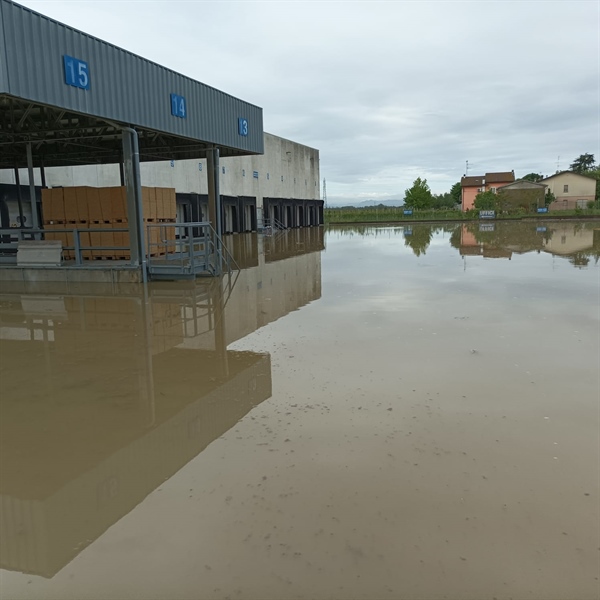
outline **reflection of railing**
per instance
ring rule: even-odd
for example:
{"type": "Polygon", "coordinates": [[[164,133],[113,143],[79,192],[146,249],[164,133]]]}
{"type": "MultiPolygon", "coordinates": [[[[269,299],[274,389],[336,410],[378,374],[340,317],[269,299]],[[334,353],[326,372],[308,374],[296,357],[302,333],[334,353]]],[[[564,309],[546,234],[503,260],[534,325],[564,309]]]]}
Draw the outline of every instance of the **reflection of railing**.
{"type": "Polygon", "coordinates": [[[156,279],[167,279],[190,278],[199,275],[219,275],[223,273],[230,273],[234,270],[239,270],[239,266],[216,232],[208,222],[193,222],[191,223],[153,223],[147,225],[148,265],[150,276],[156,279]]]}
{"type": "Polygon", "coordinates": [[[260,232],[270,235],[273,235],[284,231],[288,229],[282,222],[275,218],[264,218],[262,228],[259,229],[260,232]]]}
{"type": "Polygon", "coordinates": [[[84,260],[109,257],[106,253],[110,253],[111,258],[119,258],[119,251],[124,259],[129,259],[130,246],[102,245],[83,243],[82,237],[99,234],[129,233],[128,228],[68,228],[35,229],[5,228],[0,229],[0,262],[7,263],[16,263],[16,257],[19,241],[54,239],[72,240],[72,245],[68,243],[62,245],[62,250],[68,253],[67,258],[73,258],[77,265],[82,265],[84,260]]]}

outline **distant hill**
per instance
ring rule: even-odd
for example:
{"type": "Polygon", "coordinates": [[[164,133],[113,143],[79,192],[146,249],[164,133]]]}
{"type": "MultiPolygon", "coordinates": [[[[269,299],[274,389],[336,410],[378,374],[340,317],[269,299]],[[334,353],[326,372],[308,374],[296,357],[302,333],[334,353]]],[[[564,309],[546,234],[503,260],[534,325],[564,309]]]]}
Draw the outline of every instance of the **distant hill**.
{"type": "Polygon", "coordinates": [[[350,201],[329,206],[332,208],[348,207],[363,208],[375,207],[379,206],[388,207],[399,207],[403,206],[404,202],[403,200],[398,200],[391,199],[382,201],[370,200],[360,202],[350,201]]]}

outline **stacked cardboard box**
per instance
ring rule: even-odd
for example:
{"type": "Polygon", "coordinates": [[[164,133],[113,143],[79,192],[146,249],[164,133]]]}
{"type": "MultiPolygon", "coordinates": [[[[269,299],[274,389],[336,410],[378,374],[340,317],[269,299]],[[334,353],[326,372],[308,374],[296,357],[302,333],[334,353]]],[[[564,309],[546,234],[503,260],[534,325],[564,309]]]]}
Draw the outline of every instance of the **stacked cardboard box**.
{"type": "MultiPolygon", "coordinates": [[[[130,259],[130,243],[128,231],[117,231],[128,229],[126,187],[97,188],[85,186],[77,187],[42,189],[42,207],[45,229],[60,230],[46,234],[47,240],[60,240],[64,246],[74,246],[72,228],[91,230],[79,233],[83,259],[130,259]],[[119,250],[92,250],[89,246],[100,246],[119,247],[119,250]],[[114,231],[100,231],[109,229],[114,231]]],[[[176,198],[174,189],[142,187],[142,207],[144,219],[144,235],[146,239],[146,251],[153,256],[175,251],[175,245],[164,242],[175,240],[175,227],[168,225],[176,221],[176,198]],[[147,224],[161,224],[160,227],[147,228],[147,224]]],[[[74,252],[66,249],[63,253],[65,258],[74,258],[74,252]]]]}

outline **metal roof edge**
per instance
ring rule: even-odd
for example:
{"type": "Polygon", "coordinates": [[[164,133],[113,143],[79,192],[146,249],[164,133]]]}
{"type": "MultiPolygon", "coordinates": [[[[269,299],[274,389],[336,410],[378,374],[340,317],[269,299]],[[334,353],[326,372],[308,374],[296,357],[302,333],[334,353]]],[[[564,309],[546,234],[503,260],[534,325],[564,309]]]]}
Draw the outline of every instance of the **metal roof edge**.
{"type": "MultiPolygon", "coordinates": [[[[0,7],[4,4],[11,4],[23,10],[38,16],[60,26],[71,30],[90,39],[144,61],[149,64],[188,80],[192,82],[203,86],[218,93],[238,101],[241,101],[248,105],[263,111],[262,107],[256,104],[244,100],[198,80],[153,61],[131,51],[112,43],[92,35],[44,14],[18,3],[13,0],[0,0],[0,7]]],[[[3,48],[5,58],[7,49],[3,48]]]]}
{"type": "Polygon", "coordinates": [[[6,41],[6,37],[4,29],[5,25],[5,22],[3,14],[3,7],[4,3],[0,3],[0,93],[8,93],[10,86],[8,64],[6,41]],[[4,80],[5,85],[2,84],[4,80]]]}

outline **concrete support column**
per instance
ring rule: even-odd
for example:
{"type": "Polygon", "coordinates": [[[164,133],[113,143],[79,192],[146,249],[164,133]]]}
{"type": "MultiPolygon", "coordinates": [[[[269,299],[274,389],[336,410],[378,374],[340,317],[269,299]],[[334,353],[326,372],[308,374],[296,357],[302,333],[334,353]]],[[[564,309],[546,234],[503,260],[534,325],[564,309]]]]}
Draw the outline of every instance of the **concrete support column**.
{"type": "Polygon", "coordinates": [[[133,129],[123,128],[122,136],[124,171],[127,201],[127,210],[130,239],[131,261],[133,265],[142,267],[143,282],[147,282],[147,260],[144,241],[142,195],[141,186],[141,180],[139,162],[139,149],[137,132],[133,129]]]}
{"type": "Polygon", "coordinates": [[[207,156],[208,195],[208,206],[209,220],[219,236],[222,235],[222,214],[220,190],[220,178],[219,174],[220,164],[220,153],[218,148],[208,149],[207,156]]]}
{"type": "Polygon", "coordinates": [[[208,213],[210,221],[217,234],[214,240],[215,256],[215,268],[217,276],[221,274],[221,246],[220,237],[222,233],[222,214],[220,190],[219,161],[220,155],[218,147],[207,150],[207,168],[208,190],[208,213]]]}

